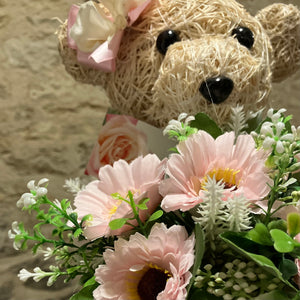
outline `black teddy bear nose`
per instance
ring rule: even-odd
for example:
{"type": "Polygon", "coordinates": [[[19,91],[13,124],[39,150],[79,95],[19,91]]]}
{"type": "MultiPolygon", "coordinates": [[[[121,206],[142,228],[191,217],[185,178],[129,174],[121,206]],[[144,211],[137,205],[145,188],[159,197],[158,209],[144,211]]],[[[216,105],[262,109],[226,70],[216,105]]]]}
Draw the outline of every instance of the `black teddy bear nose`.
{"type": "Polygon", "coordinates": [[[232,92],[234,85],[233,81],[229,78],[224,76],[217,76],[219,77],[215,77],[209,78],[201,84],[199,90],[203,97],[209,101],[215,104],[219,104],[226,100],[232,92]]]}

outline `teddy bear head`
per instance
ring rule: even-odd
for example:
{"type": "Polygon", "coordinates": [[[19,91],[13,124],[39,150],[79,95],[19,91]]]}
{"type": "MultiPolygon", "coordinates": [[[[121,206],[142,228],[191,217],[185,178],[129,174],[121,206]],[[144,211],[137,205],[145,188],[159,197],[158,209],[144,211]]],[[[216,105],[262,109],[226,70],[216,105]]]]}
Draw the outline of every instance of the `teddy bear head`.
{"type": "Polygon", "coordinates": [[[232,107],[243,105],[246,111],[256,111],[268,105],[268,97],[272,81],[281,81],[297,70],[300,60],[300,12],[294,5],[274,4],[260,11],[254,18],[235,0],[135,0],[104,1],[100,3],[91,1],[85,3],[76,10],[73,24],[69,20],[62,28],[60,35],[60,52],[67,70],[76,80],[102,86],[106,90],[112,107],[121,112],[159,127],[165,126],[170,119],[175,118],[182,112],[193,114],[204,112],[216,120],[221,125],[228,119],[232,107]],[[112,59],[108,62],[109,68],[101,66],[98,58],[108,57],[107,52],[114,52],[112,59]],[[135,10],[139,11],[133,18],[129,13],[135,10]],[[80,61],[80,54],[86,57],[85,61],[80,61]],[[112,50],[115,42],[117,50],[112,50]]]}

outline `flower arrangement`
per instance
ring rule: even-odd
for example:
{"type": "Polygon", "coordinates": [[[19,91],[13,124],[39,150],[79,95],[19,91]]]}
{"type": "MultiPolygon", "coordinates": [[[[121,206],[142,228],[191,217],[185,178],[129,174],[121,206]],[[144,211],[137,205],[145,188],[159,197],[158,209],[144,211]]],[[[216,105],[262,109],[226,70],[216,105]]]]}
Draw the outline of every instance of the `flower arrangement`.
{"type": "Polygon", "coordinates": [[[32,277],[35,282],[48,277],[48,285],[52,285],[58,277],[64,277],[67,282],[79,275],[81,285],[79,291],[69,299],[94,299],[159,300],[236,299],[300,299],[300,212],[299,208],[300,192],[299,174],[300,166],[300,129],[290,124],[291,116],[284,116],[285,110],[268,110],[266,119],[262,120],[262,113],[245,115],[241,106],[232,109],[231,122],[224,128],[219,128],[213,120],[201,113],[192,118],[183,113],[165,128],[164,133],[178,142],[169,157],[161,160],[154,154],[139,156],[130,162],[119,160],[101,167],[98,174],[98,179],[83,186],[79,180],[67,180],[66,185],[75,195],[73,210],[68,199],[51,201],[47,196],[48,180],[43,178],[36,186],[34,180],[28,183],[29,192],[22,195],[16,206],[31,213],[36,212],[37,222],[30,233],[22,223],[14,222],[8,236],[13,239],[15,249],[26,249],[29,245],[35,253],[43,252],[45,259],[55,257],[55,263],[46,272],[36,267],[32,272],[22,269],[18,276],[23,282],[32,277]],[[43,228],[51,225],[53,230],[50,235],[46,235],[43,228]]]}

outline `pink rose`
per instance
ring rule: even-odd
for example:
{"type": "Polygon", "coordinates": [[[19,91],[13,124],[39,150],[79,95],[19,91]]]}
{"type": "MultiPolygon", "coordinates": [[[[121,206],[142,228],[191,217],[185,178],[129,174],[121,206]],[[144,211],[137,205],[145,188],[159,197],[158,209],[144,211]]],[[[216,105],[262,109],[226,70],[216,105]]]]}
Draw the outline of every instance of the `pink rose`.
{"type": "Polygon", "coordinates": [[[98,177],[98,172],[100,167],[106,165],[112,165],[116,160],[123,159],[129,163],[140,155],[145,155],[149,153],[147,146],[147,138],[145,134],[136,127],[137,120],[131,117],[122,115],[107,115],[107,121],[100,131],[98,138],[98,142],[95,145],[93,150],[85,172],[88,175],[98,177]]]}

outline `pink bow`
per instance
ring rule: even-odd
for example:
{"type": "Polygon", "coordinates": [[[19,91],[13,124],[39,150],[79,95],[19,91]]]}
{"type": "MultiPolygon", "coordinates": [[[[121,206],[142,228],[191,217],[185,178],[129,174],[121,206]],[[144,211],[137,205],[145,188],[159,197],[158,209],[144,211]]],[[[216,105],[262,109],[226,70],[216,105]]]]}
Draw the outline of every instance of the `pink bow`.
{"type": "MultiPolygon", "coordinates": [[[[76,5],[72,5],[70,9],[68,20],[67,32],[68,46],[73,49],[77,50],[77,58],[78,62],[86,66],[106,72],[114,72],[116,68],[116,59],[119,48],[123,34],[123,30],[118,31],[109,42],[107,41],[102,44],[95,50],[91,53],[87,53],[83,52],[78,49],[74,40],[70,37],[69,33],[76,20],[77,15],[80,7],[76,5]]],[[[144,2],[144,3],[133,9],[128,13],[128,26],[131,26],[137,19],[142,12],[149,4],[152,0],[148,0],[144,2]]]]}

